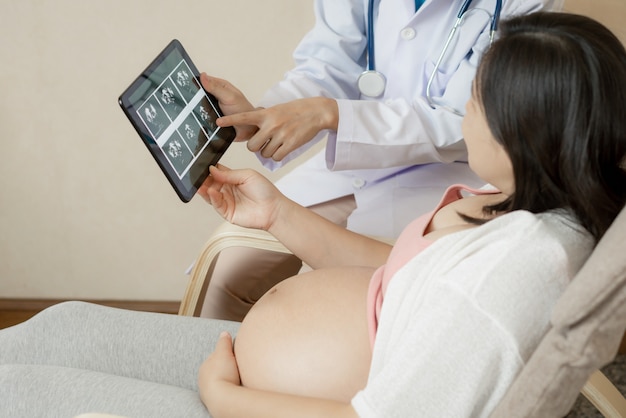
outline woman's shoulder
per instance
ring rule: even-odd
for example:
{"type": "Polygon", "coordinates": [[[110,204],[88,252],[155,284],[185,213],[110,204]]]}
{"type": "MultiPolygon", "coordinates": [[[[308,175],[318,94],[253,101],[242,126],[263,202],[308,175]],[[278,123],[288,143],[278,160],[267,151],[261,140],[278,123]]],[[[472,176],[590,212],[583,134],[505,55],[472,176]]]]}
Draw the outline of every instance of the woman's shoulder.
{"type": "Polygon", "coordinates": [[[588,248],[594,244],[590,233],[579,223],[571,212],[564,209],[558,209],[539,213],[534,213],[523,210],[514,211],[503,215],[485,224],[485,233],[491,235],[501,235],[501,239],[510,240],[514,238],[521,240],[526,240],[531,237],[538,240],[564,244],[576,244],[588,248]]]}
{"type": "MultiPolygon", "coordinates": [[[[496,218],[480,226],[444,236],[436,241],[413,259],[402,269],[409,278],[418,275],[422,278],[418,286],[431,280],[441,283],[449,281],[464,288],[470,295],[480,288],[488,288],[487,283],[509,283],[512,289],[523,283],[537,282],[554,283],[546,278],[559,277],[562,284],[569,282],[572,276],[582,265],[593,249],[594,242],[590,234],[581,227],[567,211],[554,211],[536,214],[526,211],[515,211],[496,218]],[[458,280],[466,276],[469,280],[458,280]]],[[[402,281],[395,278],[391,281],[402,281]]]]}
{"type": "Polygon", "coordinates": [[[448,274],[459,270],[469,272],[475,277],[480,276],[487,281],[492,279],[502,281],[531,280],[525,278],[532,276],[539,279],[568,272],[567,276],[578,270],[592,251],[594,242],[590,234],[566,211],[553,211],[536,214],[526,211],[515,211],[496,218],[480,226],[446,236],[439,239],[418,256],[421,267],[442,274],[448,274]]]}
{"type": "Polygon", "coordinates": [[[542,293],[553,293],[552,297],[557,297],[569,283],[593,250],[594,242],[590,234],[579,225],[570,214],[564,211],[553,211],[537,214],[525,211],[515,211],[497,218],[480,227],[474,229],[464,238],[465,246],[455,265],[449,267],[454,270],[471,272],[475,279],[467,283],[467,291],[475,295],[484,294],[485,300],[492,298],[490,288],[506,293],[510,291],[523,293],[530,292],[527,300],[537,297],[537,288],[542,293]]]}
{"type": "Polygon", "coordinates": [[[501,216],[473,230],[473,237],[468,237],[480,247],[485,247],[486,252],[491,253],[495,252],[508,258],[510,264],[520,263],[530,269],[533,265],[542,268],[549,266],[558,267],[562,264],[573,264],[569,266],[576,270],[581,266],[577,265],[590,254],[594,245],[592,235],[579,224],[571,213],[565,210],[556,210],[539,213],[532,213],[527,211],[519,210],[501,216]],[[532,259],[532,264],[526,261],[532,259]]]}

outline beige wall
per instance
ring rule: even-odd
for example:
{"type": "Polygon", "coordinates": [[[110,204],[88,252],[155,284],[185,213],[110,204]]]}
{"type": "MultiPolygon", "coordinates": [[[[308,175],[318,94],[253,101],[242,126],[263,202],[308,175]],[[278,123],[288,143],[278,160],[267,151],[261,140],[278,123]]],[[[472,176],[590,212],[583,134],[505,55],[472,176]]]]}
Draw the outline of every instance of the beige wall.
{"type": "Polygon", "coordinates": [[[564,5],[564,10],[570,12],[586,15],[597,19],[608,27],[621,39],[623,43],[626,43],[626,0],[565,0],[564,5]]]}
{"type": "MultiPolygon", "coordinates": [[[[0,142],[3,153],[0,171],[0,297],[178,300],[186,284],[185,270],[220,219],[199,199],[186,204],[180,202],[116,104],[118,95],[172,37],[180,39],[200,69],[231,80],[255,100],[291,66],[290,54],[300,37],[313,23],[311,0],[265,0],[257,3],[249,0],[183,0],[176,2],[137,0],[80,1],[0,0],[0,87],[0,142]]],[[[566,0],[566,10],[593,15],[620,33],[624,40],[625,0],[566,0]]],[[[223,162],[234,167],[259,167],[255,159],[239,145],[229,151],[223,162]]]]}
{"type": "MultiPolygon", "coordinates": [[[[301,37],[314,23],[311,0],[227,0],[182,0],[174,2],[137,0],[78,1],[0,0],[0,87],[0,141],[2,152],[0,173],[0,298],[98,298],[162,300],[179,300],[186,284],[185,270],[193,260],[209,233],[220,221],[210,208],[198,199],[188,204],[181,203],[117,105],[117,96],[172,38],[179,38],[200,69],[231,80],[255,100],[292,65],[291,53],[301,37]]],[[[258,166],[256,160],[239,145],[230,151],[224,161],[233,167],[258,166]]]]}

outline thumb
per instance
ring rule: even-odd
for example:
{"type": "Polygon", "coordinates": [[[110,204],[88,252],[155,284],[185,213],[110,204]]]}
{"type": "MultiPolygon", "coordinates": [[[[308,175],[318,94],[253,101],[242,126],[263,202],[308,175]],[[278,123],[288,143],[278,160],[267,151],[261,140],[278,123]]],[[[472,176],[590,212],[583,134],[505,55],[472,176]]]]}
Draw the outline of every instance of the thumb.
{"type": "Polygon", "coordinates": [[[240,185],[246,183],[254,173],[254,171],[249,169],[232,170],[222,165],[216,166],[210,166],[210,173],[213,178],[220,183],[234,185],[240,185]]]}
{"type": "Polygon", "coordinates": [[[211,76],[203,72],[200,76],[201,83],[205,90],[215,96],[221,104],[222,102],[229,103],[237,100],[240,96],[243,97],[243,94],[234,86],[229,82],[227,80],[211,76]]]}
{"type": "Polygon", "coordinates": [[[231,169],[225,166],[218,163],[219,164],[215,165],[209,166],[209,171],[211,178],[212,176],[215,181],[222,183],[226,182],[224,180],[228,178],[227,173],[232,171],[231,169]]]}
{"type": "Polygon", "coordinates": [[[221,80],[215,77],[210,76],[203,72],[200,76],[201,83],[205,90],[213,94],[214,94],[220,91],[220,85],[228,83],[224,80],[221,80]]]}
{"type": "Polygon", "coordinates": [[[228,352],[232,353],[233,349],[233,342],[232,337],[228,332],[224,331],[220,334],[220,335],[216,343],[215,350],[215,351],[228,352]]]}

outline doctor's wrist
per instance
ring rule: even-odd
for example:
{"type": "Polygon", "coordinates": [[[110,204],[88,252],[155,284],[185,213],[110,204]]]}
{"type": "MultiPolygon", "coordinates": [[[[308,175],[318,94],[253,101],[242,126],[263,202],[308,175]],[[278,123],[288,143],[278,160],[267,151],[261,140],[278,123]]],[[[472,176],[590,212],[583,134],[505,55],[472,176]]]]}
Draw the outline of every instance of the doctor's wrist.
{"type": "Polygon", "coordinates": [[[320,121],[322,129],[327,129],[335,131],[338,129],[339,112],[337,103],[335,99],[323,97],[318,97],[317,99],[319,102],[319,109],[321,109],[320,116],[321,120],[320,121]]]}

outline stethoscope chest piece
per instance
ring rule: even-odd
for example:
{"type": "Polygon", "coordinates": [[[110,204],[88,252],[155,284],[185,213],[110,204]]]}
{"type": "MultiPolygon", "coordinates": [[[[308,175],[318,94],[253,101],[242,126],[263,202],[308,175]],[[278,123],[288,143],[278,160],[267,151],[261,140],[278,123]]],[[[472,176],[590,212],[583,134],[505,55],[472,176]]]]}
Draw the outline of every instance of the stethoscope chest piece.
{"type": "Polygon", "coordinates": [[[385,89],[386,81],[385,76],[381,73],[377,71],[373,70],[367,70],[360,75],[357,82],[359,90],[363,95],[370,97],[378,97],[382,95],[385,89]]]}

